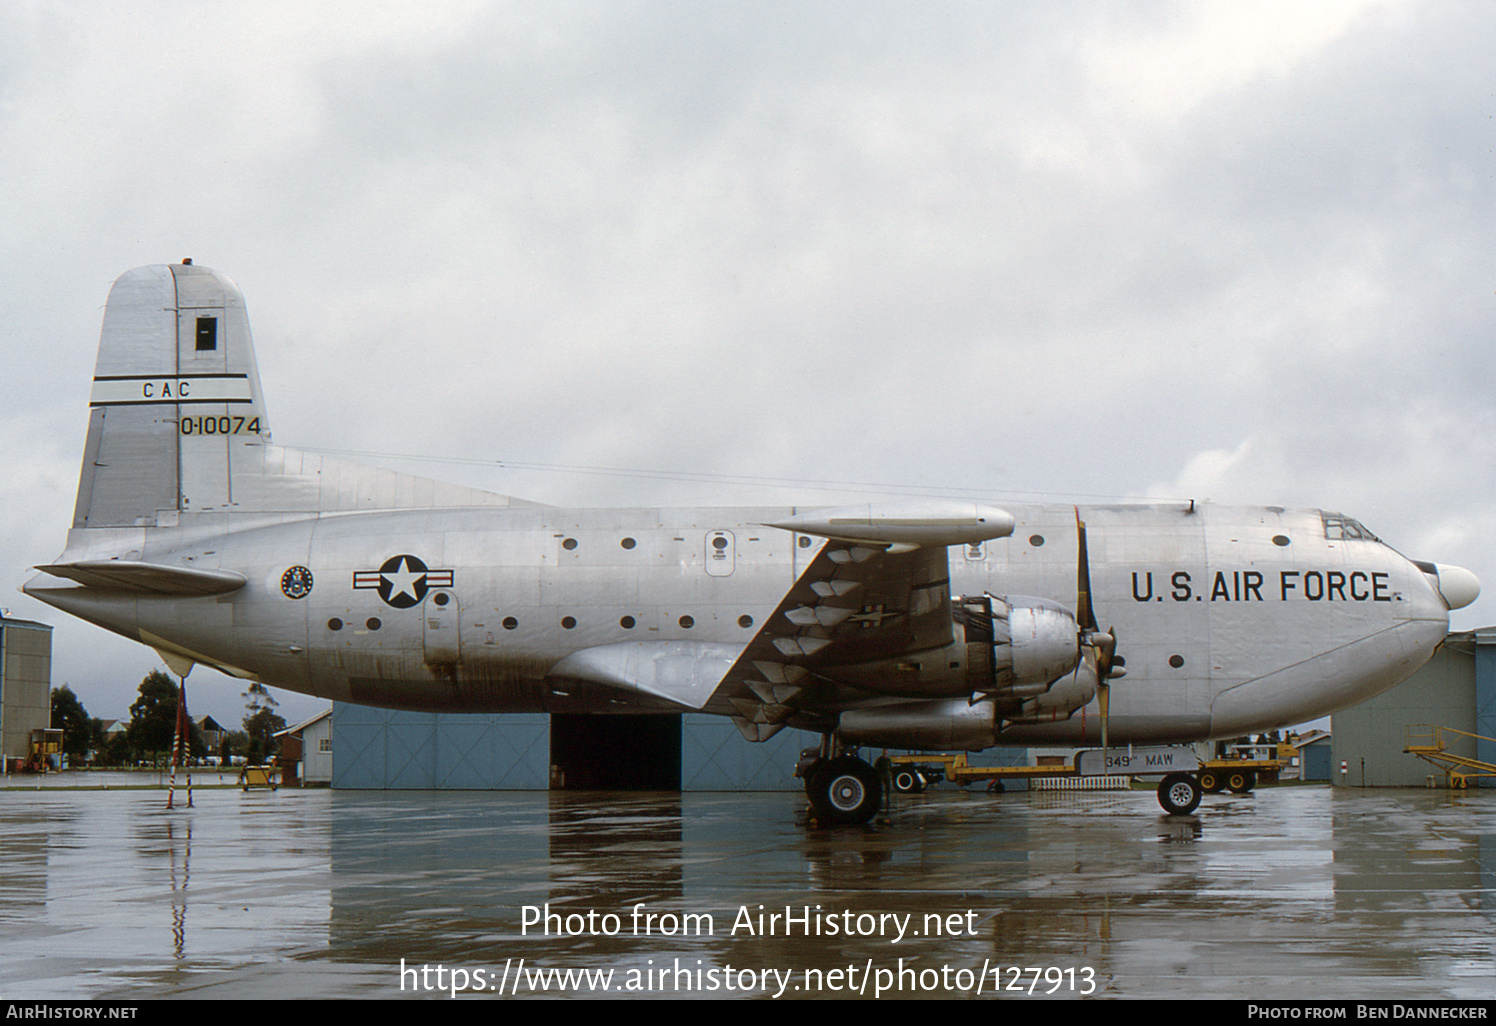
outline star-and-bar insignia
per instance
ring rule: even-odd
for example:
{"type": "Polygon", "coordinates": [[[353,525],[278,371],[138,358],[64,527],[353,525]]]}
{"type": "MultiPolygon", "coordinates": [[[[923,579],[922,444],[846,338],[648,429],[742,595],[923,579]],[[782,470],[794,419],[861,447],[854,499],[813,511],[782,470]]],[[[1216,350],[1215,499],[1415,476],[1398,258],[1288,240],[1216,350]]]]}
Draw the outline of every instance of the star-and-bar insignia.
{"type": "Polygon", "coordinates": [[[898,610],[887,611],[882,603],[872,606],[865,606],[857,612],[847,617],[848,621],[859,624],[863,629],[869,629],[882,627],[886,621],[891,622],[897,620],[903,616],[903,612],[898,610]]]}
{"type": "Polygon", "coordinates": [[[352,585],[354,589],[376,589],[382,601],[395,608],[408,608],[421,603],[432,588],[452,588],[454,581],[454,571],[450,569],[428,569],[422,560],[412,555],[402,554],[387,559],[378,570],[354,571],[352,585]]]}

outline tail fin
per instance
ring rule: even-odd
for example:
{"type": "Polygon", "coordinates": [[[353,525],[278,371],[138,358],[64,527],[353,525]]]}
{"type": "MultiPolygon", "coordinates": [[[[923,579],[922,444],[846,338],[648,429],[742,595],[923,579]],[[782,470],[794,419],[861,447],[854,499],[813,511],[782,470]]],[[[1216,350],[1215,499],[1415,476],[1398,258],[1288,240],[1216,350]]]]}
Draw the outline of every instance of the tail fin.
{"type": "Polygon", "coordinates": [[[232,508],[234,467],[245,463],[246,449],[263,447],[268,430],[243,298],[235,283],[211,270],[186,263],[138,268],[120,276],[111,290],[106,307],[90,402],[90,419],[73,527],[155,526],[170,514],[232,508]]]}
{"type": "Polygon", "coordinates": [[[349,463],[271,445],[244,300],[237,286],[228,278],[185,261],[181,264],[148,266],[125,273],[113,284],[106,306],[90,403],[90,421],[73,524],[74,528],[173,526],[188,514],[238,512],[304,514],[335,511],[452,506],[533,505],[509,497],[349,463]]]}

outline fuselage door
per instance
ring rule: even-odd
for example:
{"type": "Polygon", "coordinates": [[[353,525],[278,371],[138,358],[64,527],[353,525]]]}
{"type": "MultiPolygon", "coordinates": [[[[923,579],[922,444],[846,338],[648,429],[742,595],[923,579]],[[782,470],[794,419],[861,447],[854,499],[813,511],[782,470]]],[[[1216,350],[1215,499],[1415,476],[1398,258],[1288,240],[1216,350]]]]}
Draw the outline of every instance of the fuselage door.
{"type": "Polygon", "coordinates": [[[724,577],[732,574],[735,566],[735,536],[729,531],[713,531],[706,534],[705,549],[705,565],[707,574],[716,577],[724,577]]]}
{"type": "Polygon", "coordinates": [[[422,606],[424,661],[429,665],[455,665],[460,662],[459,603],[454,592],[446,589],[438,589],[431,592],[426,598],[422,606]]]}

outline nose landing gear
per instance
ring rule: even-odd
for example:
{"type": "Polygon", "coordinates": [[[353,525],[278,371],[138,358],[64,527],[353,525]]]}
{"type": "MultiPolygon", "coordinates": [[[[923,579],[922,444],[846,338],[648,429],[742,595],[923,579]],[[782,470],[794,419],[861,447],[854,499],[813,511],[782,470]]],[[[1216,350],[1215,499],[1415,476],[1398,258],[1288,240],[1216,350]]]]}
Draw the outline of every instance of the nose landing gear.
{"type": "Polygon", "coordinates": [[[1157,793],[1159,802],[1164,811],[1170,815],[1187,815],[1195,810],[1200,803],[1203,792],[1200,782],[1193,774],[1177,772],[1166,775],[1159,784],[1157,793]]]}

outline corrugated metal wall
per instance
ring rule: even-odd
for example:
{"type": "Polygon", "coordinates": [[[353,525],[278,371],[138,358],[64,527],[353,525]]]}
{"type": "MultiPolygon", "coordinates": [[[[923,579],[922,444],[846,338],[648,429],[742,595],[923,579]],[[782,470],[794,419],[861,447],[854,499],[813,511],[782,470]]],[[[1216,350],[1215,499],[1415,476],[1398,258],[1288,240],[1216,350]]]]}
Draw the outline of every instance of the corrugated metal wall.
{"type": "MultiPolygon", "coordinates": [[[[1491,692],[1496,689],[1496,636],[1473,631],[1454,635],[1423,668],[1406,681],[1374,699],[1333,715],[1331,783],[1346,786],[1425,786],[1431,776],[1442,787],[1444,776],[1441,770],[1403,750],[1412,731],[1432,725],[1491,736],[1496,718],[1478,715],[1479,708],[1492,705],[1491,692]]],[[[1452,740],[1450,751],[1481,758],[1473,739],[1452,740]]]]}
{"type": "MultiPolygon", "coordinates": [[[[360,789],[547,789],[550,785],[550,717],[544,714],[448,714],[397,712],[338,702],[333,709],[333,787],[360,789]]],[[[802,786],[792,773],[801,748],[818,742],[815,736],[788,729],[762,745],[746,742],[729,720],[705,715],[685,715],[681,731],[681,788],[690,791],[794,791],[802,786]]]]}
{"type": "Polygon", "coordinates": [[[395,789],[547,789],[549,773],[549,717],[542,714],[444,714],[392,711],[339,702],[334,704],[332,786],[340,788],[395,789]]]}

